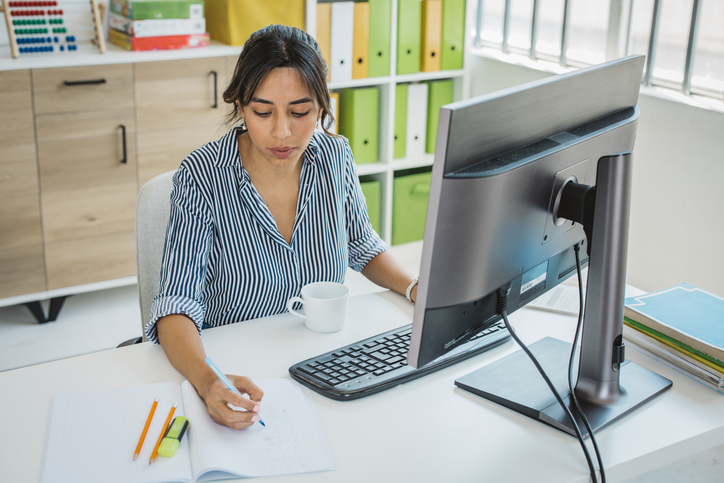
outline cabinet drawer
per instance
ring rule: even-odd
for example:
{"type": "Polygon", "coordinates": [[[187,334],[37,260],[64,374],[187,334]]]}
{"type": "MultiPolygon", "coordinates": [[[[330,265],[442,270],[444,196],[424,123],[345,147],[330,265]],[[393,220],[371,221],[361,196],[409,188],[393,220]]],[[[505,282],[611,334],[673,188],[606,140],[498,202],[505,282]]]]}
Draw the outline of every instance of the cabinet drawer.
{"type": "Polygon", "coordinates": [[[58,242],[46,243],[46,261],[48,285],[49,290],[65,287],[136,275],[135,256],[135,235],[133,229],[122,232],[100,236],[67,240],[58,242]]]}
{"type": "Polygon", "coordinates": [[[137,136],[138,148],[138,168],[139,188],[152,178],[165,172],[178,168],[184,158],[193,151],[212,140],[220,138],[227,130],[210,125],[179,129],[151,132],[138,132],[137,136]]]}
{"type": "Polygon", "coordinates": [[[0,71],[0,118],[0,146],[10,144],[34,143],[33,113],[31,94],[30,71],[25,70],[17,71],[0,71]]]}
{"type": "Polygon", "coordinates": [[[227,58],[212,58],[135,64],[135,77],[137,124],[139,131],[154,131],[183,128],[191,126],[219,126],[228,110],[228,105],[223,102],[223,92],[228,85],[227,58]]]}
{"type": "Polygon", "coordinates": [[[81,189],[44,193],[42,199],[44,219],[43,224],[44,228],[45,242],[50,243],[67,240],[92,237],[134,230],[134,221],[136,194],[137,194],[135,182],[122,184],[81,189]]]}
{"type": "Polygon", "coordinates": [[[135,126],[132,108],[119,110],[86,112],[37,116],[38,142],[38,155],[43,194],[76,189],[80,189],[124,183],[136,183],[135,126]],[[122,162],[124,154],[123,143],[123,131],[121,125],[125,126],[125,163],[122,162]]]}
{"type": "Polygon", "coordinates": [[[134,108],[133,87],[133,68],[131,64],[118,64],[112,65],[32,70],[34,103],[36,114],[82,111],[123,108],[134,108]]]}

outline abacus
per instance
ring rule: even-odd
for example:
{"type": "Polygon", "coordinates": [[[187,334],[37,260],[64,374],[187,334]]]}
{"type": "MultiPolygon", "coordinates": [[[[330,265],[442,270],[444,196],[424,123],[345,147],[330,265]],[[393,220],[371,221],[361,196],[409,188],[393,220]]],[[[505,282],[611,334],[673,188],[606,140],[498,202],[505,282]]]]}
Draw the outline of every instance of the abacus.
{"type": "Polygon", "coordinates": [[[12,56],[16,58],[23,54],[54,53],[77,52],[80,45],[94,44],[101,53],[105,53],[105,43],[102,31],[101,15],[97,0],[90,0],[90,19],[86,10],[88,0],[28,0],[10,1],[4,0],[4,4],[0,6],[0,11],[4,12],[12,56]]]}

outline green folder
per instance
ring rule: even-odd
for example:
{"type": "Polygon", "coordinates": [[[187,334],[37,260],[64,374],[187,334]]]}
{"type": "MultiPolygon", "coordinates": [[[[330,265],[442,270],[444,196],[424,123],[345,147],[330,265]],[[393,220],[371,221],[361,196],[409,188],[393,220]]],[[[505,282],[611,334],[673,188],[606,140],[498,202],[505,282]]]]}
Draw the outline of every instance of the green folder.
{"type": "Polygon", "coordinates": [[[348,139],[357,164],[373,163],[378,161],[379,102],[379,92],[377,86],[367,88],[347,88],[342,91],[340,97],[340,112],[339,133],[348,139]]]}
{"type": "Polygon", "coordinates": [[[392,4],[391,0],[369,0],[370,19],[369,20],[369,34],[368,77],[381,77],[390,75],[390,55],[391,33],[391,8],[392,4]]]}
{"type": "Polygon", "coordinates": [[[421,4],[420,0],[399,0],[398,9],[398,34],[397,57],[397,75],[416,73],[420,71],[421,20],[421,4]]]}
{"type": "Polygon", "coordinates": [[[393,145],[394,149],[393,158],[395,159],[405,158],[406,154],[407,105],[408,93],[408,84],[396,84],[395,103],[394,139],[393,145]]]}
{"type": "Polygon", "coordinates": [[[426,135],[426,153],[435,153],[436,141],[440,110],[443,105],[450,104],[453,100],[453,80],[428,81],[428,105],[426,135]]]}
{"type": "Polygon", "coordinates": [[[392,245],[394,245],[423,239],[431,180],[431,172],[420,173],[394,177],[393,185],[392,245]]]}
{"type": "Polygon", "coordinates": [[[365,197],[369,219],[373,229],[379,234],[380,233],[381,203],[381,185],[380,181],[373,180],[364,182],[361,180],[360,184],[362,192],[365,197]]]}
{"type": "Polygon", "coordinates": [[[464,35],[465,21],[465,0],[443,0],[442,28],[441,63],[441,70],[455,70],[463,68],[464,35]]]}

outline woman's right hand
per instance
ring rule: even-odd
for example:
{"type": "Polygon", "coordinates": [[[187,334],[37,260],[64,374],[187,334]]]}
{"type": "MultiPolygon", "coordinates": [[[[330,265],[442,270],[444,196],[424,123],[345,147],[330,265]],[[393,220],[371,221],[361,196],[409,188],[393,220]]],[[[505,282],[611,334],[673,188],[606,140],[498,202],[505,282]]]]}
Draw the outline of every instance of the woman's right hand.
{"type": "Polygon", "coordinates": [[[202,396],[206,404],[208,413],[215,422],[233,429],[238,430],[248,427],[260,420],[259,413],[261,409],[260,404],[264,392],[247,377],[231,375],[227,375],[228,378],[241,393],[250,396],[246,398],[230,390],[217,378],[213,381],[202,396]],[[230,404],[243,410],[233,410],[227,405],[230,404]]]}

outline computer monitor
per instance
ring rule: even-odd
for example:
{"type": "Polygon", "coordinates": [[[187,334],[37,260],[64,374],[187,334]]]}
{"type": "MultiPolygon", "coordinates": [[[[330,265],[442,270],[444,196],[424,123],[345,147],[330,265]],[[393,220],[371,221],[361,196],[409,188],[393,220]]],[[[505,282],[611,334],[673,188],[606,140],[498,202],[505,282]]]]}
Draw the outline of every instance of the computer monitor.
{"type": "MultiPolygon", "coordinates": [[[[508,294],[507,312],[511,313],[576,273],[574,246],[580,245],[582,264],[588,266],[587,291],[577,379],[575,391],[594,431],[671,386],[670,381],[624,359],[622,330],[632,159],[638,116],[637,100],[645,57],[632,56],[448,105],[441,109],[426,222],[419,283],[408,363],[415,367],[423,366],[501,319],[497,295],[502,289],[508,294]]],[[[519,351],[456,381],[456,385],[574,435],[573,428],[530,361],[519,351]]],[[[568,403],[567,364],[571,345],[547,338],[531,347],[568,403]]]]}

